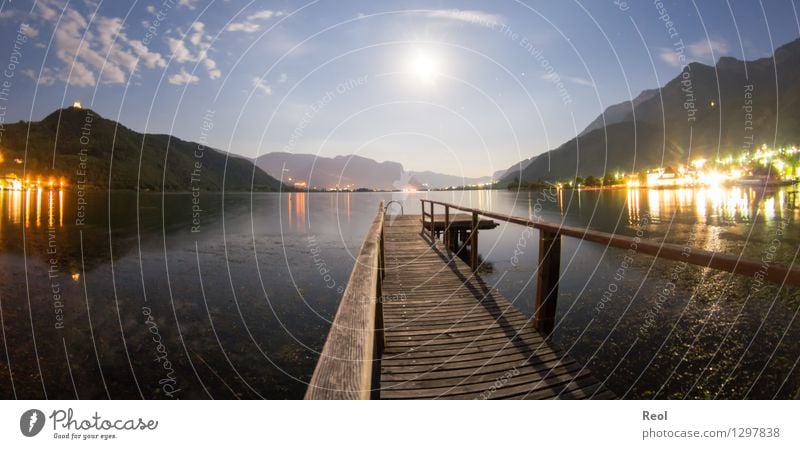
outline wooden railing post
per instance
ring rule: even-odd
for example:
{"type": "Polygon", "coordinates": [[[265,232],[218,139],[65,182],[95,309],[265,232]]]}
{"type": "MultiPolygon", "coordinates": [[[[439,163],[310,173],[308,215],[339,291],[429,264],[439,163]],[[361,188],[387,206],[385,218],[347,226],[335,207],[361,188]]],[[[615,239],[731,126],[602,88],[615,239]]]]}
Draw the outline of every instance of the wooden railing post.
{"type": "Polygon", "coordinates": [[[430,205],[430,217],[431,223],[430,232],[431,242],[434,243],[435,241],[435,229],[434,208],[434,204],[431,200],[430,205]]]}
{"type": "Polygon", "coordinates": [[[471,249],[470,259],[472,270],[473,272],[477,272],[478,268],[478,212],[472,212],[472,229],[470,235],[470,251],[471,249]]]}
{"type": "Polygon", "coordinates": [[[558,298],[558,282],[560,274],[561,235],[556,232],[539,229],[539,256],[538,261],[534,324],[536,328],[543,336],[548,337],[553,332],[558,298]]]}
{"type": "Polygon", "coordinates": [[[421,216],[422,227],[422,231],[424,234],[425,228],[425,220],[426,216],[425,209],[425,201],[424,199],[420,199],[421,205],[421,212],[422,218],[421,216]]]}
{"type": "Polygon", "coordinates": [[[445,223],[443,233],[443,240],[445,249],[449,251],[450,247],[450,223],[449,206],[445,204],[445,223]]]}

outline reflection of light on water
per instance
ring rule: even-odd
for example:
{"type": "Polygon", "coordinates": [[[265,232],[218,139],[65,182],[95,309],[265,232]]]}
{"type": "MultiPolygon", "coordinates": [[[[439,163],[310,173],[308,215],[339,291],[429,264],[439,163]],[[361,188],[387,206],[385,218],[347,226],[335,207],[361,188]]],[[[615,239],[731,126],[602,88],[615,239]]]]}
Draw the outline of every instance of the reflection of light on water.
{"type": "MultiPolygon", "coordinates": [[[[307,216],[307,197],[308,193],[304,192],[296,192],[292,193],[288,193],[286,197],[287,207],[287,215],[288,227],[291,231],[295,229],[302,231],[306,231],[307,216]]],[[[334,196],[338,198],[338,193],[331,195],[332,202],[334,196]]]]}
{"type": "Polygon", "coordinates": [[[639,222],[640,200],[639,189],[627,189],[627,203],[629,219],[629,224],[635,224],[639,222]]]}
{"type": "Polygon", "coordinates": [[[747,197],[742,189],[737,187],[737,188],[732,189],[731,196],[731,203],[733,207],[731,215],[735,217],[735,216],[739,216],[745,220],[749,220],[751,215],[750,216],[750,211],[749,202],[747,197]]]}
{"type": "Polygon", "coordinates": [[[676,193],[676,197],[678,208],[682,210],[689,204],[691,195],[691,190],[687,189],[679,189],[676,193]]]}
{"type": "Polygon", "coordinates": [[[292,198],[294,194],[293,193],[289,193],[286,198],[287,198],[287,217],[288,221],[289,229],[292,229],[293,217],[292,202],[293,204],[292,198]]]}
{"type": "MultiPolygon", "coordinates": [[[[755,207],[760,207],[764,219],[768,222],[784,215],[786,204],[786,192],[781,190],[765,195],[761,203],[754,189],[738,187],[718,187],[712,188],[678,189],[647,189],[648,208],[654,219],[669,217],[676,213],[688,210],[693,210],[698,222],[705,223],[710,219],[716,219],[729,222],[751,221],[755,207]]],[[[634,224],[638,219],[639,199],[639,189],[627,189],[627,202],[629,221],[634,224]]]]}
{"type": "Polygon", "coordinates": [[[37,189],[36,202],[36,227],[40,227],[41,225],[41,217],[42,195],[42,191],[41,189],[37,189]]]}
{"type": "Polygon", "coordinates": [[[650,214],[655,219],[659,219],[661,216],[661,199],[659,194],[660,190],[648,189],[648,202],[650,214]]]}
{"type": "Polygon", "coordinates": [[[766,222],[770,222],[775,217],[776,213],[776,204],[775,197],[771,197],[764,200],[763,206],[763,211],[762,213],[766,222]]]}
{"type": "Polygon", "coordinates": [[[11,222],[15,224],[19,224],[21,219],[22,209],[22,192],[18,190],[14,190],[9,197],[9,206],[11,222]]]}
{"type": "Polygon", "coordinates": [[[31,190],[26,190],[25,193],[25,201],[24,205],[25,213],[24,211],[25,217],[25,227],[29,227],[30,223],[31,196],[31,190]]]}
{"type": "Polygon", "coordinates": [[[63,227],[65,195],[63,190],[47,190],[47,204],[43,206],[45,189],[27,189],[25,190],[0,190],[0,222],[4,223],[21,224],[28,228],[32,226],[37,227],[43,226],[42,219],[45,206],[48,219],[47,224],[50,228],[56,225],[56,213],[58,213],[58,226],[63,227]]]}
{"type": "Polygon", "coordinates": [[[306,217],[306,192],[298,192],[294,194],[295,196],[294,200],[297,227],[301,231],[305,231],[306,217]]]}
{"type": "Polygon", "coordinates": [[[48,226],[53,228],[54,224],[54,196],[52,191],[48,191],[48,226]]]}

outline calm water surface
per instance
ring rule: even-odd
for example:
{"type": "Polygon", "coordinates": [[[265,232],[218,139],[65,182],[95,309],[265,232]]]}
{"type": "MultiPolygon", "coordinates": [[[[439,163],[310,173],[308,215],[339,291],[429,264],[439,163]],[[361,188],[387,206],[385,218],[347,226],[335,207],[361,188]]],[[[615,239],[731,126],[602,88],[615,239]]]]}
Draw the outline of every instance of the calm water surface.
{"type": "MultiPolygon", "coordinates": [[[[305,390],[360,244],[381,200],[400,200],[406,213],[419,213],[419,198],[430,198],[521,216],[657,240],[792,265],[800,245],[800,212],[787,201],[788,188],[768,191],[734,188],[718,190],[564,191],[554,196],[533,192],[440,192],[421,194],[378,193],[203,194],[195,199],[189,194],[90,193],[81,204],[75,192],[0,192],[0,304],[3,344],[0,348],[0,398],[300,398],[305,390]]],[[[562,275],[555,341],[575,358],[584,363],[618,395],[633,398],[792,398],[799,388],[800,324],[795,318],[800,304],[798,290],[646,256],[566,238],[562,250],[562,275]]],[[[504,225],[480,235],[482,274],[527,314],[531,314],[537,249],[535,235],[516,225],[504,225]]]]}

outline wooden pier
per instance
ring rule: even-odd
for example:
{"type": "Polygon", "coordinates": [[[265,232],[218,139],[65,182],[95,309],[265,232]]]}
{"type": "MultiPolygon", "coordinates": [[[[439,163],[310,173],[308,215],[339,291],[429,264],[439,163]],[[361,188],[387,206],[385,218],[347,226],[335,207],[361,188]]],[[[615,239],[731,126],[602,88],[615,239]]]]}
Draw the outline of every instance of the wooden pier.
{"type": "MultiPolygon", "coordinates": [[[[380,365],[379,397],[383,399],[451,398],[455,399],[494,398],[608,398],[613,396],[588,370],[556,349],[535,330],[531,321],[521,313],[505,298],[475,275],[470,267],[439,241],[433,242],[421,232],[421,216],[404,216],[384,223],[385,276],[383,282],[383,312],[385,344],[380,365]]],[[[484,224],[486,230],[495,227],[496,223],[484,224]]]]}
{"type": "Polygon", "coordinates": [[[308,388],[305,399],[608,399],[614,397],[601,380],[557,348],[549,339],[555,325],[562,237],[576,238],[620,249],[636,248],[638,253],[726,271],[740,275],[761,275],[765,281],[800,286],[800,269],[774,265],[764,274],[760,261],[696,249],[688,253],[681,246],[532,220],[422,199],[422,215],[385,217],[382,203],[363,244],[308,388]],[[539,230],[534,317],[528,318],[476,274],[480,264],[477,251],[479,230],[496,227],[495,219],[539,230]],[[455,255],[468,250],[467,263],[455,255]],[[443,208],[443,214],[435,214],[434,204],[443,208]],[[451,209],[469,213],[451,215],[451,209]]]}

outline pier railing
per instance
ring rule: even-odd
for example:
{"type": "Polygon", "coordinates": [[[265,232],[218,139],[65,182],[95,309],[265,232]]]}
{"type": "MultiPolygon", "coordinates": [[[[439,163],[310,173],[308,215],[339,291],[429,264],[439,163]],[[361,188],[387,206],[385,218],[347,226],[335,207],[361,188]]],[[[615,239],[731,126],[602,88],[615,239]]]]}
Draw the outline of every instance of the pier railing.
{"type": "Polygon", "coordinates": [[[384,241],[383,236],[384,206],[381,202],[376,216],[365,237],[326,341],[306,392],[305,399],[369,399],[373,393],[373,379],[377,372],[376,367],[383,348],[383,328],[381,304],[381,289],[384,270],[384,241]]]}
{"type": "Polygon", "coordinates": [[[433,206],[438,205],[444,207],[444,230],[442,234],[446,247],[450,247],[450,224],[451,210],[472,213],[472,225],[467,241],[470,246],[470,254],[469,263],[474,273],[480,265],[477,250],[479,216],[490,218],[533,228],[539,231],[539,243],[534,321],[536,328],[544,335],[550,335],[554,329],[560,272],[561,237],[569,237],[623,249],[635,248],[636,252],[668,260],[684,262],[693,265],[711,268],[739,275],[760,275],[763,279],[782,285],[800,286],[800,269],[770,263],[765,271],[763,261],[743,258],[739,256],[693,248],[688,252],[683,246],[602,232],[583,228],[544,222],[437,201],[421,199],[423,228],[429,219],[431,242],[435,239],[434,227],[436,214],[433,206]]]}

